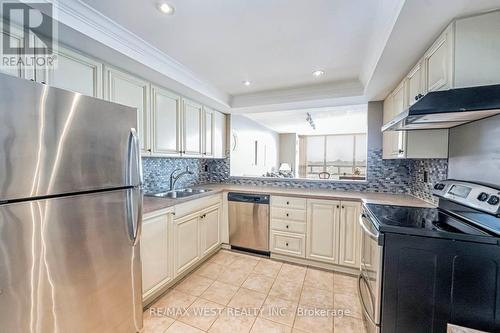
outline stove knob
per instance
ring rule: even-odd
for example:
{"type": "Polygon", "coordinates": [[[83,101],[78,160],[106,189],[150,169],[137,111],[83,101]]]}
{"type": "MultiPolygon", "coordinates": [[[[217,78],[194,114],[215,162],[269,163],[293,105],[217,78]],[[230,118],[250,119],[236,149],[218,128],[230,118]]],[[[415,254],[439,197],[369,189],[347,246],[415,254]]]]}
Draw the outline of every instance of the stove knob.
{"type": "Polygon", "coordinates": [[[488,201],[488,204],[492,205],[496,205],[500,202],[500,198],[498,196],[494,195],[490,197],[488,201]]]}
{"type": "Polygon", "coordinates": [[[489,197],[489,195],[487,193],[483,192],[482,193],[481,192],[477,198],[478,200],[483,202],[487,200],[489,197]]]}
{"type": "Polygon", "coordinates": [[[435,183],[434,189],[439,190],[443,190],[445,187],[445,185],[441,183],[437,183],[436,185],[435,183]]]}

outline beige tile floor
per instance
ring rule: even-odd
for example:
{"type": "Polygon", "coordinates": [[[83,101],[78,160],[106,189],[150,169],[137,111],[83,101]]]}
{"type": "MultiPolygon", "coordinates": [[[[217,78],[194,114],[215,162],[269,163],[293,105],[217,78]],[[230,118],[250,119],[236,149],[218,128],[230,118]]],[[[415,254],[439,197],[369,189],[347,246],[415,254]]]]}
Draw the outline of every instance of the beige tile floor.
{"type": "Polygon", "coordinates": [[[209,260],[171,289],[144,313],[144,333],[198,333],[202,332],[219,333],[313,333],[365,333],[356,288],[356,278],[345,275],[301,266],[293,265],[272,260],[225,250],[221,250],[209,260]]]}

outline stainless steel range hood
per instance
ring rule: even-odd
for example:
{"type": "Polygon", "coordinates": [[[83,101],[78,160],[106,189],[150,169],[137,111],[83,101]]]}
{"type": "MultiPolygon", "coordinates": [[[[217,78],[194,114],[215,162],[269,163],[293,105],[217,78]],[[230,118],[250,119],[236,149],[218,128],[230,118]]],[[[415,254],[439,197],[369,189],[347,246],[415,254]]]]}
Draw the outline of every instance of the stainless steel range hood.
{"type": "Polygon", "coordinates": [[[454,89],[443,91],[430,92],[408,109],[403,112],[382,127],[382,131],[418,130],[421,129],[445,129],[450,128],[498,114],[500,114],[500,85],[494,85],[454,89]]]}

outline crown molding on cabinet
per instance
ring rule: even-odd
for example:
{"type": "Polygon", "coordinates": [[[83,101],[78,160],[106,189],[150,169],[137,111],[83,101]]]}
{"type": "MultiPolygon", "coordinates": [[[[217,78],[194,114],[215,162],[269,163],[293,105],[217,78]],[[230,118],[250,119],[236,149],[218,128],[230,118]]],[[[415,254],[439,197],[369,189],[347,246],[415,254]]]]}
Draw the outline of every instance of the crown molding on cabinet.
{"type": "Polygon", "coordinates": [[[48,2],[52,2],[59,22],[89,37],[162,74],[212,99],[218,103],[229,107],[230,96],[197,76],[189,69],[172,58],[168,55],[133,33],[94,9],[88,5],[79,0],[61,0],[55,1],[45,0],[48,2]]]}

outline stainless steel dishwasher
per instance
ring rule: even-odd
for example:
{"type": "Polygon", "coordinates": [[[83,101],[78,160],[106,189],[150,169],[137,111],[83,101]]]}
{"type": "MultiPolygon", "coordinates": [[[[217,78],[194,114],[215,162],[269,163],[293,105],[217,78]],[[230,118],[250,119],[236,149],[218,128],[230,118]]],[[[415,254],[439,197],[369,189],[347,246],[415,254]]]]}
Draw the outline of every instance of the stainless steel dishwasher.
{"type": "Polygon", "coordinates": [[[240,249],[269,254],[269,195],[234,193],[228,193],[229,215],[229,241],[232,248],[240,249]]]}

